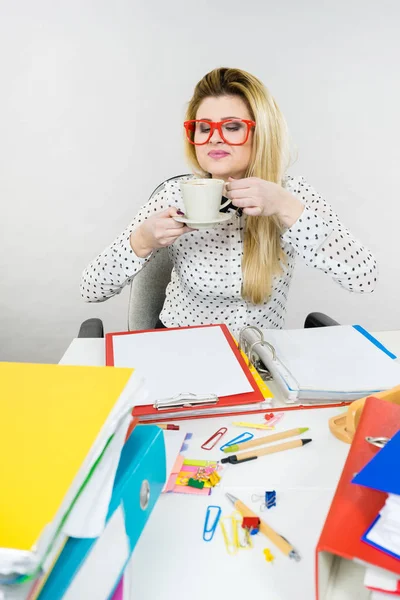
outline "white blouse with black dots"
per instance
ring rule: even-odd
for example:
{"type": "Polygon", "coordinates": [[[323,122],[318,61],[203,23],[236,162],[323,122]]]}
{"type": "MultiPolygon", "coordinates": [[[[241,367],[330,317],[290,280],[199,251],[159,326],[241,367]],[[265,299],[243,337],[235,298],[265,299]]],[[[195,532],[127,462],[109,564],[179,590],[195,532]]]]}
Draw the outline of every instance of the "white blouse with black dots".
{"type": "MultiPolygon", "coordinates": [[[[283,186],[304,203],[305,208],[300,218],[281,235],[281,245],[288,258],[280,276],[274,277],[271,297],[261,305],[254,305],[244,300],[241,295],[242,279],[241,269],[245,215],[233,218],[214,229],[194,231],[180,237],[168,248],[173,264],[171,280],[167,288],[166,298],[160,318],[164,326],[171,327],[216,323],[226,323],[233,334],[237,336],[241,328],[247,325],[254,325],[263,328],[283,328],[287,297],[297,254],[303,259],[308,266],[321,269],[347,290],[364,293],[373,291],[376,282],[377,270],[376,262],[371,252],[361,245],[341,223],[328,203],[301,177],[286,176],[283,186]]],[[[81,283],[81,294],[86,302],[101,302],[120,292],[152,257],[138,258],[130,246],[130,235],[146,218],[171,206],[184,210],[179,181],[190,178],[185,176],[164,182],[141,209],[128,227],[115,241],[90,263],[83,273],[81,283]]]]}

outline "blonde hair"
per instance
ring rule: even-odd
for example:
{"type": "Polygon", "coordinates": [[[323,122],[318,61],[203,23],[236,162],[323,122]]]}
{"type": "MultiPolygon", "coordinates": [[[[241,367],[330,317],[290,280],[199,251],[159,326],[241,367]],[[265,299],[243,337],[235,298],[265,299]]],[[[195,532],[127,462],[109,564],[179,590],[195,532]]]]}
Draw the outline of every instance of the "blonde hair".
{"type": "MultiPolygon", "coordinates": [[[[196,85],[193,96],[188,105],[186,116],[187,120],[195,119],[200,104],[205,98],[227,95],[239,96],[246,104],[252,118],[256,123],[253,135],[252,153],[245,177],[256,177],[280,184],[287,166],[287,145],[286,124],[283,116],[274,99],[261,81],[254,76],[242,70],[227,68],[217,68],[205,75],[196,85]]],[[[261,304],[270,297],[273,277],[281,273],[285,257],[280,244],[281,227],[276,217],[258,217],[248,216],[244,240],[244,251],[242,263],[243,284],[242,289],[243,298],[255,304],[261,304]]],[[[197,160],[195,147],[185,139],[185,151],[194,172],[204,177],[211,175],[202,170],[197,160]]]]}

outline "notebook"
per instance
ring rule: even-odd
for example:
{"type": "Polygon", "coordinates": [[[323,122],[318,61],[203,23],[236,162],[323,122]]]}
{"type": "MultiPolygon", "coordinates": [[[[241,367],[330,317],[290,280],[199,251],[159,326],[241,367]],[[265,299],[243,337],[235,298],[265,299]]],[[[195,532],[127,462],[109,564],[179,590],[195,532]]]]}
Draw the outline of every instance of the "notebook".
{"type": "Polygon", "coordinates": [[[258,343],[254,346],[254,350],[271,373],[279,386],[287,403],[331,403],[343,401],[349,402],[394,387],[400,383],[400,365],[393,360],[395,356],[360,326],[335,326],[293,330],[264,330],[263,335],[266,343],[262,343],[257,332],[248,328],[243,335],[248,345],[258,343]]]}
{"type": "Polygon", "coordinates": [[[161,329],[146,331],[111,333],[106,335],[106,364],[112,366],[132,366],[144,379],[149,396],[141,405],[137,404],[133,412],[142,422],[167,419],[199,417],[263,410],[269,405],[240,353],[226,325],[211,325],[185,328],[161,329]],[[204,403],[199,405],[182,402],[181,406],[169,408],[155,408],[155,403],[167,407],[171,399],[176,398],[182,394],[193,394],[195,398],[205,398],[204,403]]]}

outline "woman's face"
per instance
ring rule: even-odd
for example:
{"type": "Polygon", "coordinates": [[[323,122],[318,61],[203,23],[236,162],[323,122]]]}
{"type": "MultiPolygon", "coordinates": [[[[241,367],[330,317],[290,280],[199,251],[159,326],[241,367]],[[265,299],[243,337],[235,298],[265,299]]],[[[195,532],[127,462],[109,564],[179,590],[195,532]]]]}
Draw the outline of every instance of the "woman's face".
{"type": "MultiPolygon", "coordinates": [[[[227,180],[230,176],[237,179],[244,177],[250,160],[253,140],[253,130],[251,130],[248,139],[245,144],[237,146],[233,146],[226,143],[221,137],[217,129],[215,129],[209,141],[204,145],[195,145],[197,159],[202,169],[206,172],[210,173],[212,177],[227,180]]],[[[224,95],[226,96],[212,97],[204,99],[200,104],[195,118],[208,120],[213,122],[217,122],[230,118],[251,120],[251,116],[244,101],[238,96],[224,95]]]]}

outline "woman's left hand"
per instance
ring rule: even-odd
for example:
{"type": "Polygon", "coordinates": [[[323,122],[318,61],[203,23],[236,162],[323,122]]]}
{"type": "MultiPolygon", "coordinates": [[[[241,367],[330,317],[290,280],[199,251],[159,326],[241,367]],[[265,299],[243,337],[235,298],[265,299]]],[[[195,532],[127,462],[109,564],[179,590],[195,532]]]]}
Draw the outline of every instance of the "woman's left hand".
{"type": "Polygon", "coordinates": [[[234,206],[242,209],[244,213],[250,216],[269,216],[276,215],[284,227],[289,228],[294,224],[303,212],[305,206],[297,198],[278,184],[255,177],[248,177],[250,178],[238,179],[229,178],[226,188],[226,196],[231,199],[234,206]]]}

